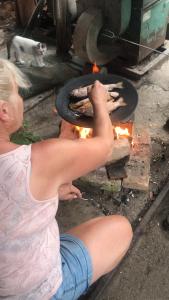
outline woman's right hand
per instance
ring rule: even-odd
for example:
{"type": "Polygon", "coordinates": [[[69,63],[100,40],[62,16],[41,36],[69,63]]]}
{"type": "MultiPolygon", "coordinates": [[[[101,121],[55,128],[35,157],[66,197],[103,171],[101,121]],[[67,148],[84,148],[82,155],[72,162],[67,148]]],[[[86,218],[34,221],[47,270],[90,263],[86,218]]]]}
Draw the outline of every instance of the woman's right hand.
{"type": "Polygon", "coordinates": [[[106,89],[102,83],[100,83],[97,79],[91,88],[89,88],[88,92],[89,98],[94,107],[99,105],[102,104],[100,105],[105,105],[106,108],[106,105],[108,97],[108,93],[106,89]]]}

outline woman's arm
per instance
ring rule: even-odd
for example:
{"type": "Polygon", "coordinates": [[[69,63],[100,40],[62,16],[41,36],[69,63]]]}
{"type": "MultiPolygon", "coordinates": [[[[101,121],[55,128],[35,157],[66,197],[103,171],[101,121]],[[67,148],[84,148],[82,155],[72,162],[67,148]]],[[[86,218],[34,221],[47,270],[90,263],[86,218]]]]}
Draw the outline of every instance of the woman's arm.
{"type": "Polygon", "coordinates": [[[32,175],[35,179],[38,175],[41,185],[43,181],[53,182],[57,182],[58,187],[61,185],[71,181],[97,168],[105,163],[113,147],[113,134],[112,125],[106,108],[107,92],[103,86],[97,80],[89,94],[93,106],[94,114],[94,119],[93,138],[87,139],[83,139],[69,140],[61,138],[62,139],[51,139],[37,143],[32,146],[32,175]]]}

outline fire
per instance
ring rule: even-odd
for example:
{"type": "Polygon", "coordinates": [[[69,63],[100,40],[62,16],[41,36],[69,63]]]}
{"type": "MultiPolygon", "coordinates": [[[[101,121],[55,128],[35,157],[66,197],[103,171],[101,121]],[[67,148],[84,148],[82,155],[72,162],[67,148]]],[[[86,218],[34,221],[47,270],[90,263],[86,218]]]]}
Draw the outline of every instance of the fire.
{"type": "MultiPolygon", "coordinates": [[[[75,128],[79,135],[79,139],[80,138],[84,139],[92,137],[92,129],[88,128],[78,127],[80,126],[75,126],[75,128]]],[[[128,128],[126,128],[122,129],[122,128],[118,126],[119,127],[115,127],[114,129],[116,137],[118,140],[121,137],[130,137],[130,134],[128,128]]]]}
{"type": "Polygon", "coordinates": [[[75,127],[79,134],[79,137],[83,139],[85,139],[91,137],[92,133],[92,130],[89,128],[85,128],[77,126],[75,127]]]}
{"type": "Polygon", "coordinates": [[[97,63],[94,63],[92,69],[92,73],[99,73],[100,72],[100,68],[95,64],[97,63]]]}
{"type": "Polygon", "coordinates": [[[124,136],[129,137],[130,136],[128,128],[123,129],[120,127],[115,127],[115,132],[118,140],[120,137],[120,136],[124,136]]]}

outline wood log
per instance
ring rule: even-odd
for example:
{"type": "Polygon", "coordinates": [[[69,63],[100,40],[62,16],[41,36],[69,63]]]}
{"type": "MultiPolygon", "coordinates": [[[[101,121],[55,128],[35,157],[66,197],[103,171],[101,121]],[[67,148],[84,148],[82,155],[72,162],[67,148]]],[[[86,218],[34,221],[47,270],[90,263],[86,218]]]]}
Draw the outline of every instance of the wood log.
{"type": "MultiPolygon", "coordinates": [[[[87,97],[88,95],[88,89],[91,90],[89,89],[93,86],[92,85],[88,85],[90,86],[81,87],[77,89],[72,90],[72,93],[71,91],[70,96],[79,98],[83,97],[87,97]]],[[[123,84],[122,82],[118,82],[120,83],[112,84],[104,85],[104,86],[108,92],[111,91],[116,88],[119,89],[123,89],[123,84]]]]}
{"type": "Polygon", "coordinates": [[[129,159],[129,156],[125,156],[125,157],[115,162],[113,162],[109,165],[106,165],[106,168],[109,180],[121,180],[127,177],[126,169],[125,168],[126,164],[129,159]]]}

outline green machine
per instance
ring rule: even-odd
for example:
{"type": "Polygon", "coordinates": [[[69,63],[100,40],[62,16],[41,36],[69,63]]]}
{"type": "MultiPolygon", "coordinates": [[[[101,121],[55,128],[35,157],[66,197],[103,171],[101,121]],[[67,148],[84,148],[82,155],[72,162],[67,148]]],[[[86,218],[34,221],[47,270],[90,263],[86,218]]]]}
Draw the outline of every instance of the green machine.
{"type": "Polygon", "coordinates": [[[56,18],[56,27],[60,29],[57,32],[57,38],[62,49],[65,49],[65,41],[72,39],[73,47],[75,55],[79,57],[84,61],[89,62],[95,62],[101,66],[110,62],[119,55],[132,64],[136,64],[140,62],[150,54],[153,50],[142,47],[141,45],[156,49],[163,45],[165,40],[169,13],[169,0],[55,0],[57,9],[57,15],[59,19],[56,18]],[[72,37],[68,37],[65,35],[67,28],[65,20],[71,20],[72,28],[72,37]],[[139,44],[140,46],[131,44],[123,39],[139,44]],[[106,36],[106,32],[111,32],[111,38],[106,36]],[[62,46],[64,41],[64,48],[62,46]]]}
{"type": "MultiPolygon", "coordinates": [[[[160,0],[156,1],[152,0],[134,0],[132,4],[131,17],[129,25],[124,35],[125,38],[136,43],[147,46],[151,48],[156,49],[160,47],[164,42],[166,37],[166,33],[169,13],[169,0],[160,0]]],[[[143,47],[133,46],[128,43],[124,45],[126,52],[125,56],[133,63],[137,63],[141,61],[148,55],[153,51],[150,50],[143,47]]]]}

